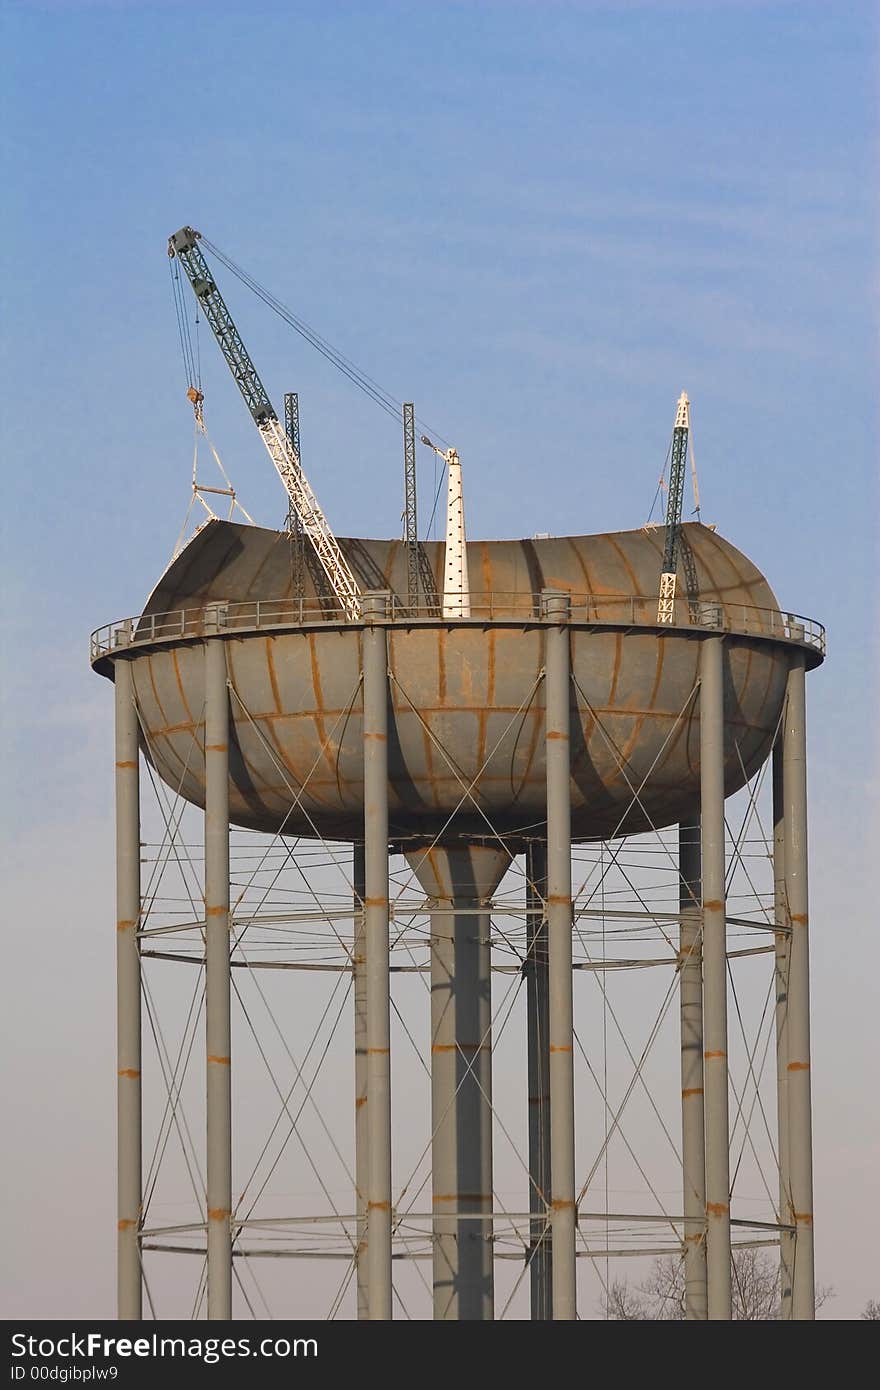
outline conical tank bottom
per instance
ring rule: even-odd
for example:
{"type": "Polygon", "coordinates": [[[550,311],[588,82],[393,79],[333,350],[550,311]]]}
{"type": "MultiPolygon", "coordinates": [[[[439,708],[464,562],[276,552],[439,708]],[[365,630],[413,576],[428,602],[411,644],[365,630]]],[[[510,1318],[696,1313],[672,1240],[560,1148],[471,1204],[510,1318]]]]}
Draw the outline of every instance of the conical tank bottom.
{"type": "Polygon", "coordinates": [[[511,862],[511,854],[502,847],[482,844],[472,844],[462,846],[446,847],[442,845],[405,851],[405,858],[427,896],[433,900],[455,902],[486,903],[491,899],[511,862]]]}

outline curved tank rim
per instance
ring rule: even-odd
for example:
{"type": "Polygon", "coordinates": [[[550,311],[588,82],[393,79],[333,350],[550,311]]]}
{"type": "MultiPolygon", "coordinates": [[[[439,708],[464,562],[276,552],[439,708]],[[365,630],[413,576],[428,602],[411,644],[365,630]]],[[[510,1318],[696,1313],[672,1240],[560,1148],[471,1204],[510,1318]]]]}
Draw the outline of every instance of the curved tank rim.
{"type": "MultiPolygon", "coordinates": [[[[489,630],[554,626],[559,619],[538,614],[500,617],[441,618],[436,616],[415,617],[409,614],[393,614],[367,622],[322,616],[307,622],[264,622],[224,627],[217,624],[216,603],[200,609],[182,610],[186,621],[186,629],[157,634],[154,627],[149,637],[139,638],[136,629],[145,617],[165,617],[170,615],[138,615],[103,626],[91,634],[90,664],[96,672],[112,680],[113,660],[213,638],[229,641],[297,633],[327,631],[359,633],[376,622],[391,628],[459,629],[464,627],[489,630]]],[[[697,639],[716,636],[804,651],[808,671],[819,667],[825,660],[825,628],[815,620],[779,610],[754,609],[754,613],[779,618],[780,631],[750,629],[746,626],[688,623],[663,624],[624,617],[617,620],[570,617],[566,624],[574,631],[622,631],[638,635],[690,637],[697,639]],[[803,637],[784,632],[785,627],[803,629],[803,637]]],[[[636,598],[637,602],[656,604],[656,598],[636,598]]],[[[253,603],[239,606],[252,609],[253,603]]]]}

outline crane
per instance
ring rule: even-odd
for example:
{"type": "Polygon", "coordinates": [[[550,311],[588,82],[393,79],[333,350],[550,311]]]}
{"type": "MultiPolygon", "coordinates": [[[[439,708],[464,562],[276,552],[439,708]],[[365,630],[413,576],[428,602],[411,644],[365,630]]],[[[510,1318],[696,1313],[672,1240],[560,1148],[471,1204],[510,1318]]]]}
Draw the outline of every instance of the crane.
{"type": "Polygon", "coordinates": [[[672,440],[666,518],[666,528],[664,552],[661,570],[657,619],[658,624],[668,625],[674,623],[674,609],[678,558],[683,541],[681,523],[685,476],[688,454],[688,440],[690,425],[689,400],[686,393],[682,392],[678,400],[672,440]]]}
{"type": "Polygon", "coordinates": [[[447,514],[442,611],[443,618],[467,618],[471,617],[468,561],[467,556],[461,466],[457,450],[451,447],[443,451],[426,436],[421,436],[421,442],[433,450],[447,465],[447,514]]]}
{"type": "Polygon", "coordinates": [[[176,257],[183,268],[286,490],[335,596],[347,619],[356,620],[361,617],[360,588],[301,467],[297,451],[279,420],[261,380],[233,321],[199,245],[200,233],[187,225],[171,236],[168,245],[168,256],[176,257]]]}

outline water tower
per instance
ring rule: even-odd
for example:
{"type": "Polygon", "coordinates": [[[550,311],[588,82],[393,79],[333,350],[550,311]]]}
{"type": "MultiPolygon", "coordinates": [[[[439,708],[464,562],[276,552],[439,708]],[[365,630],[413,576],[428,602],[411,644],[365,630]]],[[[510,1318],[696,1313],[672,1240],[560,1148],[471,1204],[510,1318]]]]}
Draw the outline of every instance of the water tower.
{"type": "MultiPolygon", "coordinates": [[[[141,1316],[145,1251],[200,1254],[208,1318],[230,1318],[237,1257],[346,1258],[356,1280],[358,1317],[392,1318],[395,1259],[430,1262],[431,1313],[440,1320],[492,1320],[499,1261],[517,1259],[528,1285],[533,1319],[579,1317],[577,1259],[597,1259],[587,1234],[590,1180],[579,1173],[574,975],[619,967],[665,967],[680,1005],[680,1210],[662,1213],[684,1271],[683,1314],[691,1319],[731,1317],[731,1229],[780,1248],[780,1316],[814,1316],[806,838],[805,674],[825,657],[822,626],[784,611],[756,566],[711,527],[681,523],[689,406],[682,394],[673,435],[666,529],[513,541],[465,541],[460,465],[454,449],[443,452],[450,482],[445,544],[418,542],[415,523],[414,416],[405,406],[407,528],[403,542],[335,538],[303,472],[293,412],[282,427],[217,288],[196,233],[187,226],[169,240],[173,279],[182,266],[292,502],[286,533],[214,520],[203,526],[163,574],[141,614],[93,634],[92,665],[115,683],[118,842],[119,1316],[141,1316]],[[232,1014],[237,970],[333,971],[351,981],[354,1090],[352,1212],[322,1216],[349,1246],[336,1250],[301,1213],[254,1214],[233,1189],[234,1144],[232,1014]],[[176,1124],[192,1175],[202,1158],[180,1126],[181,1070],[158,1045],[168,1100],[145,1184],[142,1133],[142,964],[155,955],[199,971],[190,1021],[204,1000],[204,1185],[198,1219],[159,1226],[145,1220],[168,1135],[176,1124]],[[777,1133],[769,1134],[754,1050],[746,1059],[778,1174],[770,1220],[732,1212],[731,1131],[747,1125],[745,1091],[729,1078],[728,977],[733,959],[766,954],[773,959],[777,1133]],[[405,969],[423,978],[430,1116],[430,1210],[419,1213],[395,1186],[394,1164],[416,1097],[397,1105],[392,1089],[392,976],[405,969]],[[351,845],[348,900],[303,911],[265,911],[272,884],[252,909],[230,865],[231,828],[269,837],[304,877],[310,844],[351,845]],[[205,814],[195,891],[157,925],[155,868],[145,889],[139,790],[142,754],[151,779],[205,814]],[[493,1140],[499,1129],[496,1056],[496,983],[505,972],[524,985],[526,1043],[520,1081],[528,1150],[521,1212],[498,1198],[493,1140]],[[676,828],[659,847],[674,869],[674,902],[652,906],[630,874],[639,908],[591,907],[571,878],[576,855],[597,844],[617,862],[625,840],[676,828]],[[753,880],[740,842],[728,854],[724,804],[772,765],[771,898],[755,918],[727,899],[733,869],[753,880]],[[582,946],[588,918],[648,923],[665,949],[658,958],[597,959],[582,946]],[[335,954],[306,959],[307,927],[317,917],[331,929],[335,954]],[[242,945],[257,922],[267,943],[288,931],[289,958],[267,946],[256,963],[242,945]],[[415,903],[390,892],[390,858],[421,891],[415,903]],[[515,909],[497,897],[503,880],[516,871],[523,887],[515,909]],[[765,936],[740,950],[730,933],[765,936]],[[271,1250],[247,1243],[272,1233],[271,1250]]],[[[304,337],[313,332],[262,292],[304,337]]],[[[191,1057],[196,1039],[188,1020],[181,1056],[191,1057]]],[[[604,1222],[631,1219],[608,1206],[604,1222]]],[[[189,389],[200,422],[201,389],[189,389]]]]}

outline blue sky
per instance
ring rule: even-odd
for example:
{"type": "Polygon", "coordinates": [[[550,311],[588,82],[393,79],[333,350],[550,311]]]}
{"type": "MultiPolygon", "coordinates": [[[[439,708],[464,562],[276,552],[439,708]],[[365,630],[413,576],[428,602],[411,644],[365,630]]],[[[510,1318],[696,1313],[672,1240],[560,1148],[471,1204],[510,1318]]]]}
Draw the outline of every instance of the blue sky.
{"type": "MultiPolygon", "coordinates": [[[[865,896],[871,775],[876,577],[876,7],[869,3],[408,3],[6,3],[3,7],[3,361],[4,757],[16,995],[27,1000],[47,968],[59,989],[75,971],[92,1021],[79,1033],[51,991],[37,1007],[47,1054],[65,1039],[86,1070],[102,1065],[110,946],[110,692],[86,667],[88,630],[140,606],[168,559],[187,504],[193,435],[171,304],[165,240],[183,222],[199,227],[367,371],[458,445],[465,471],[469,534],[475,537],[602,530],[641,525],[651,503],[680,389],[691,395],[704,514],[764,569],[784,605],[828,624],[830,661],[810,680],[818,1182],[821,1275],[840,1289],[835,1316],[852,1316],[876,1289],[865,1226],[875,1129],[862,1107],[874,1076],[857,1061],[877,1045],[868,984],[880,961],[865,896]]],[[[340,534],[397,535],[402,498],[399,430],[229,279],[220,282],[273,397],[299,389],[305,466],[340,534]]],[[[202,334],[206,420],[245,504],[261,524],[280,523],[286,501],[216,350],[202,334]]],[[[85,1164],[94,1141],[82,1119],[71,1120],[85,1164]]],[[[30,1105],[26,1066],[11,1103],[30,1105]]],[[[431,492],[432,464],[422,462],[421,499],[431,492]]],[[[22,1172],[40,1169],[22,1147],[22,1172]]]]}

